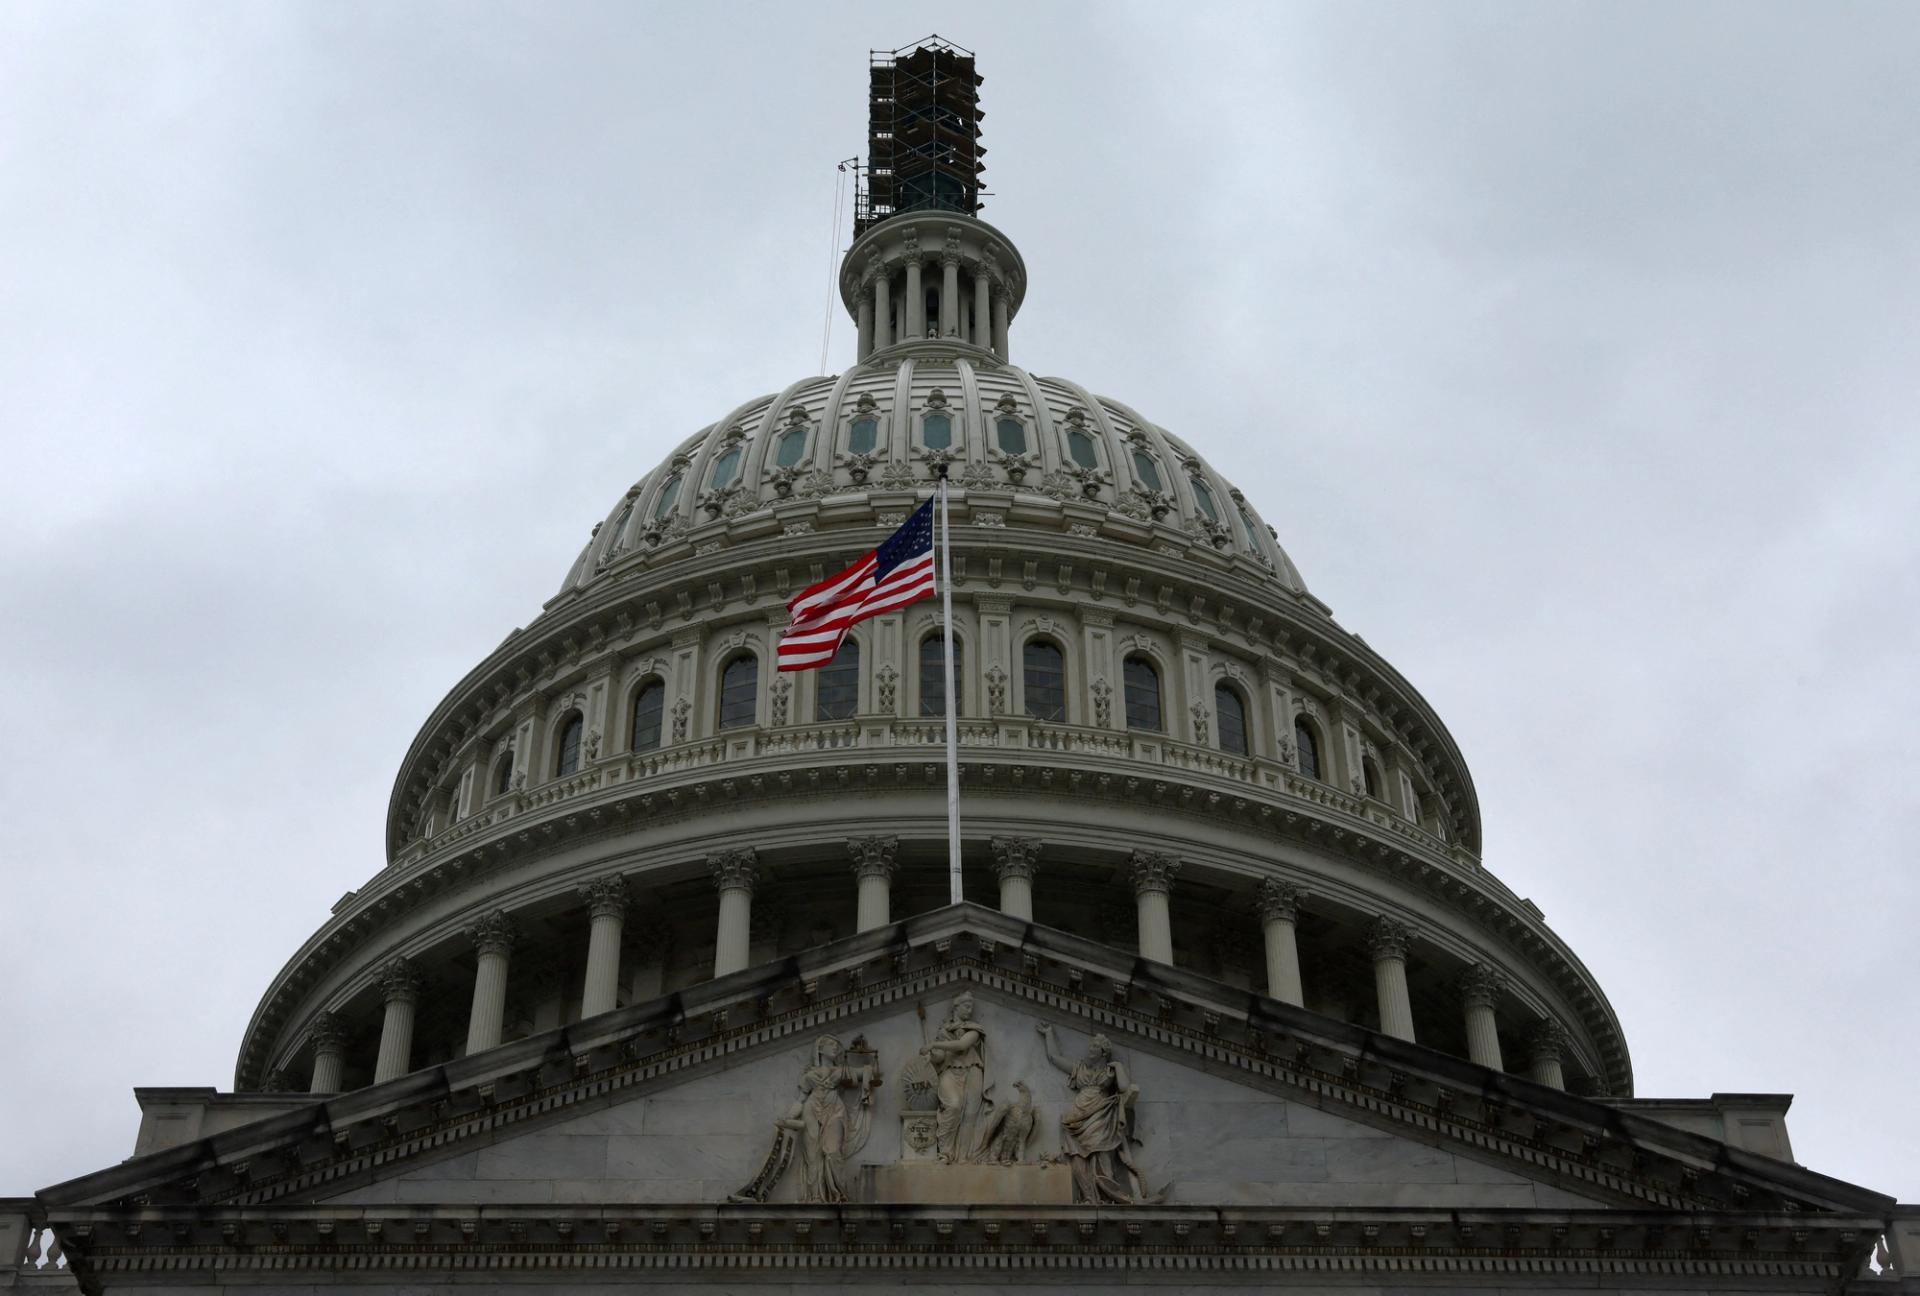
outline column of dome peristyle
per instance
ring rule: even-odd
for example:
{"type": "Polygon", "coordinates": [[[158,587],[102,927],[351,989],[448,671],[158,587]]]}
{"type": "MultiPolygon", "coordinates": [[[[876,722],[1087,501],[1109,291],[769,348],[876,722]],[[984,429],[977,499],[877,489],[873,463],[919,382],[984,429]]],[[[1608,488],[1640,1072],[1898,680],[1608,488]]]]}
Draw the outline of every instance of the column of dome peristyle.
{"type": "Polygon", "coordinates": [[[750,847],[719,852],[707,858],[719,899],[719,909],[716,936],[714,976],[721,977],[749,966],[750,951],[751,902],[757,879],[757,856],[750,847]]]}
{"type": "Polygon", "coordinates": [[[1138,949],[1141,957],[1166,964],[1173,963],[1169,894],[1182,862],[1167,853],[1135,850],[1130,860],[1130,872],[1137,899],[1138,949]]]}
{"type": "Polygon", "coordinates": [[[410,1070],[411,1047],[416,1007],[423,980],[411,960],[400,957],[392,960],[381,971],[379,978],[385,1009],[373,1082],[377,1084],[405,1074],[410,1070]]]}
{"type": "Polygon", "coordinates": [[[621,944],[629,898],[624,878],[613,877],[600,879],[582,888],[580,894],[588,905],[591,922],[586,969],[580,1014],[585,1018],[613,1010],[617,1005],[621,944]]]}
{"type": "Polygon", "coordinates": [[[1541,1019],[1528,1032],[1527,1045],[1529,1064],[1529,1078],[1540,1084],[1557,1089],[1565,1089],[1565,1084],[1562,1066],[1562,1057],[1568,1046],[1566,1031],[1552,1019],[1541,1019]]]}
{"type": "Polygon", "coordinates": [[[1413,1042],[1415,1034],[1406,969],[1406,959],[1410,942],[1410,930],[1403,924],[1381,916],[1369,929],[1368,942],[1374,965],[1380,1029],[1382,1033],[1413,1042]]]}
{"type": "Polygon", "coordinates": [[[1023,259],[1005,235],[979,219],[935,210],[895,215],[869,228],[851,246],[841,265],[840,288],[844,305],[860,327],[859,360],[895,347],[932,345],[947,351],[959,348],[1006,361],[1008,328],[1024,297],[1027,275],[1023,259]],[[941,267],[937,329],[927,327],[923,270],[937,259],[941,267]],[[963,298],[971,316],[971,328],[962,334],[963,298]]]}
{"type": "Polygon", "coordinates": [[[1504,1070],[1504,1062],[1495,1019],[1495,1010],[1499,995],[1504,987],[1504,980],[1497,971],[1487,964],[1476,964],[1466,970],[1460,982],[1465,1019],[1465,1029],[1470,1059],[1477,1064],[1496,1070],[1504,1070]]]}
{"type": "Polygon", "coordinates": [[[501,1041],[505,1010],[509,959],[516,936],[516,928],[511,918],[503,911],[496,910],[482,917],[464,933],[475,947],[477,960],[466,1050],[468,1056],[498,1046],[501,1041]]]}
{"type": "Polygon", "coordinates": [[[324,1011],[314,1015],[309,1028],[313,1059],[310,1092],[315,1094],[338,1093],[342,1088],[346,1034],[344,1023],[337,1014],[324,1011]]]}
{"type": "Polygon", "coordinates": [[[1301,889],[1273,878],[1262,880],[1256,894],[1256,904],[1262,921],[1265,949],[1269,998],[1302,1007],[1304,1002],[1298,951],[1296,926],[1301,889]]]}
{"type": "Polygon", "coordinates": [[[848,845],[858,886],[856,930],[862,932],[885,926],[890,922],[890,884],[896,868],[897,837],[873,836],[848,840],[848,845]]]}
{"type": "Polygon", "coordinates": [[[1025,921],[1033,920],[1032,887],[1041,841],[1031,837],[992,837],[990,841],[996,874],[999,880],[999,908],[1008,916],[1025,921]]]}

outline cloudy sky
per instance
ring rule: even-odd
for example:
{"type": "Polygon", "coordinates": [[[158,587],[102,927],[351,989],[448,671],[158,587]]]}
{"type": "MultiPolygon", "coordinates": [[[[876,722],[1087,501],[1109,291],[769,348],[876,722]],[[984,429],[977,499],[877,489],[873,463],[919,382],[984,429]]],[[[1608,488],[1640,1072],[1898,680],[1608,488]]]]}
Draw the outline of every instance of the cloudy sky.
{"type": "MultiPolygon", "coordinates": [[[[1032,273],[1014,359],[1124,400],[1197,445],[1252,494],[1321,598],[1415,682],[1449,723],[1477,778],[1490,868],[1538,905],[1606,987],[1627,1031],[1642,1096],[1787,1090],[1797,1157],[1822,1173],[1920,1200],[1920,913],[1916,655],[1920,609],[1920,10],[1910,5],[823,5],[73,4],[0,8],[0,658],[1,980],[13,998],[0,1085],[0,1194],[26,1192],[124,1158],[137,1124],[133,1085],[230,1085],[239,1034],[266,982],[339,897],[378,870],[389,781],[416,727],[450,684],[552,595],[595,519],[672,444],[742,400],[819,369],[838,161],[862,147],[866,51],[939,31],[982,54],[992,220],[1018,241],[1032,273]]],[[[851,360],[850,328],[835,321],[829,366],[851,360]]]]}

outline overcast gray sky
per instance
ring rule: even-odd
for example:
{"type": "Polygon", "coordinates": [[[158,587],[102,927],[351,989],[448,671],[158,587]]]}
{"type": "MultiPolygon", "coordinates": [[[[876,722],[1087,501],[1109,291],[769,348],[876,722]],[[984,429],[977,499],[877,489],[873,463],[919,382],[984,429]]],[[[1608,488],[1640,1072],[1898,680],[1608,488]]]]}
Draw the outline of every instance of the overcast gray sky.
{"type": "MultiPolygon", "coordinates": [[[[1125,401],[1195,444],[1254,497],[1319,596],[1421,688],[1453,730],[1477,779],[1490,869],[1536,903],[1607,988],[1627,1032],[1642,1096],[1789,1090],[1795,1153],[1817,1171],[1920,1200],[1917,659],[1920,573],[1920,9],[1910,5],[1094,5],[60,4],[0,8],[0,811],[0,978],[12,999],[0,1088],[0,1193],[29,1191],[120,1160],[132,1150],[135,1085],[230,1084],[239,1034],[267,981],[342,895],[378,870],[389,782],[413,733],[446,688],[553,593],[595,519],[673,444],[743,400],[818,369],[837,160],[862,148],[866,51],[938,31],[981,53],[993,221],[1018,241],[1032,274],[1013,357],[1125,401]]],[[[842,319],[830,366],[851,361],[842,319]]]]}

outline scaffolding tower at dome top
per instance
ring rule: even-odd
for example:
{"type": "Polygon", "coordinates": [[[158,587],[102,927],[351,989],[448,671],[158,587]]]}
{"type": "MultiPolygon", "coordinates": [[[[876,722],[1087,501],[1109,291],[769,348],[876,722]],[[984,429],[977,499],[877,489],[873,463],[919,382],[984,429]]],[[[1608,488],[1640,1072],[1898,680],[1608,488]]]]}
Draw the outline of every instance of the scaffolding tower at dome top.
{"type": "Polygon", "coordinates": [[[895,215],[911,211],[942,210],[972,217],[981,209],[984,148],[980,144],[979,76],[973,53],[936,35],[897,50],[870,52],[868,162],[856,193],[854,236],[895,215]]]}

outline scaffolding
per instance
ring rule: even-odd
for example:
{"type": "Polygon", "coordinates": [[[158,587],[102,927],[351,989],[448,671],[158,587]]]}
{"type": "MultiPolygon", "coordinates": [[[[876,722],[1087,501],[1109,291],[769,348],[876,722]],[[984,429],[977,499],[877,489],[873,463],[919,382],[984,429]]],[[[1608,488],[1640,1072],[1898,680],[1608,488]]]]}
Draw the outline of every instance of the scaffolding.
{"type": "Polygon", "coordinates": [[[855,191],[855,237],[889,217],[912,211],[937,210],[972,216],[981,209],[984,148],[980,144],[979,77],[973,53],[935,35],[895,51],[870,51],[868,162],[855,191]]]}

